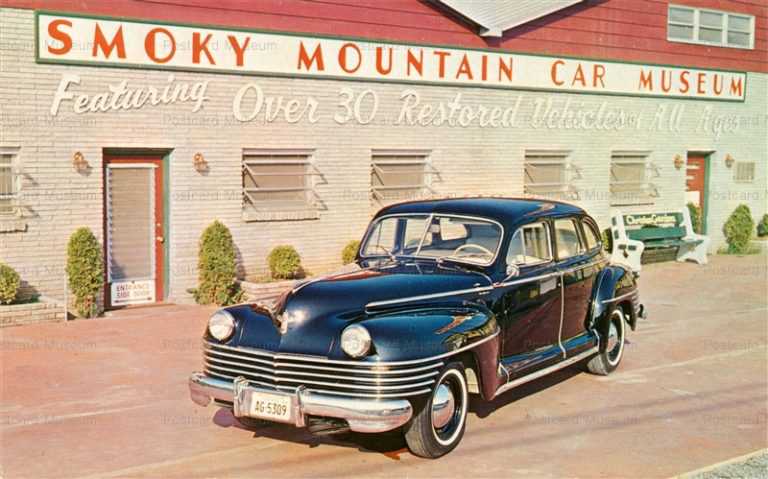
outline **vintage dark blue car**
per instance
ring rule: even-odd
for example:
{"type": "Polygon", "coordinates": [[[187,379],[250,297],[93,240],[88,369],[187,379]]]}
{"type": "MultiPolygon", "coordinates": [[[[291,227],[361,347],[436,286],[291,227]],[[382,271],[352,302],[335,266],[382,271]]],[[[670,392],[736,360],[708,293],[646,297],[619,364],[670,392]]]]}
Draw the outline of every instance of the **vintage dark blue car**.
{"type": "Polygon", "coordinates": [[[470,393],[489,400],[510,389],[577,362],[584,362],[588,371],[605,376],[617,368],[622,358],[627,327],[634,329],[638,318],[644,316],[634,274],[621,266],[608,264],[596,222],[579,207],[555,201],[491,198],[472,198],[408,202],[386,207],[374,217],[361,242],[355,270],[310,280],[285,293],[272,307],[246,303],[218,310],[210,319],[204,339],[204,370],[190,376],[191,399],[202,406],[213,402],[229,409],[246,425],[251,418],[287,423],[321,434],[344,432],[376,433],[401,428],[412,453],[432,459],[448,453],[461,441],[465,428],[470,393]]]}

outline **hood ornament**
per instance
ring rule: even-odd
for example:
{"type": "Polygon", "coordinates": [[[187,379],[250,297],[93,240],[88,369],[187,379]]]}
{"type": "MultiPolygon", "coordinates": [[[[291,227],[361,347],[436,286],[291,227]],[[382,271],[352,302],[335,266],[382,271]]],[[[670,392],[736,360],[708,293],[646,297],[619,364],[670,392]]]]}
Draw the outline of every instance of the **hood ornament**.
{"type": "Polygon", "coordinates": [[[289,314],[279,314],[274,316],[278,324],[280,333],[283,334],[287,333],[290,316],[289,314]]]}

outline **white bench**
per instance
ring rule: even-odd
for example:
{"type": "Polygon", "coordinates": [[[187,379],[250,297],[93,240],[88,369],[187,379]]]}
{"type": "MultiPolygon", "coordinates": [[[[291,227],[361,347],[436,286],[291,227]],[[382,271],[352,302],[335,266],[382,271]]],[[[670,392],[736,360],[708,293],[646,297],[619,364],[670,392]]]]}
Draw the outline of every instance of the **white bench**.
{"type": "Polygon", "coordinates": [[[611,258],[612,263],[625,265],[634,271],[641,271],[643,251],[664,248],[677,248],[676,261],[681,261],[693,260],[699,264],[707,264],[707,253],[710,242],[709,237],[695,233],[693,230],[689,212],[686,207],[678,211],[650,213],[640,213],[624,214],[618,211],[611,217],[611,232],[613,239],[613,250],[611,258]]]}

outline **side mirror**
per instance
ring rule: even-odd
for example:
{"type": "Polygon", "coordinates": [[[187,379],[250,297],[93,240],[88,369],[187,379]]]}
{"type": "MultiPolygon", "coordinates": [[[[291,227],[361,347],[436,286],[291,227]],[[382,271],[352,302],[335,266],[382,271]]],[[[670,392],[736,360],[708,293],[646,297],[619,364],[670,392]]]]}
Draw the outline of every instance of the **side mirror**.
{"type": "Polygon", "coordinates": [[[511,278],[519,276],[520,272],[519,266],[512,264],[508,265],[507,264],[506,270],[507,278],[511,278]]]}

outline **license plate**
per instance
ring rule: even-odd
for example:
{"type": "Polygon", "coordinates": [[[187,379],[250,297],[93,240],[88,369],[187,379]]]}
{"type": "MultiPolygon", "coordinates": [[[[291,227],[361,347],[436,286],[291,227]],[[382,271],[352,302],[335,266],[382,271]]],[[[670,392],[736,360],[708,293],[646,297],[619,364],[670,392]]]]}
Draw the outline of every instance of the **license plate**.
{"type": "Polygon", "coordinates": [[[284,422],[291,422],[292,414],[292,400],[291,396],[267,393],[258,391],[250,391],[247,408],[245,408],[249,417],[259,418],[273,421],[284,422]]]}

